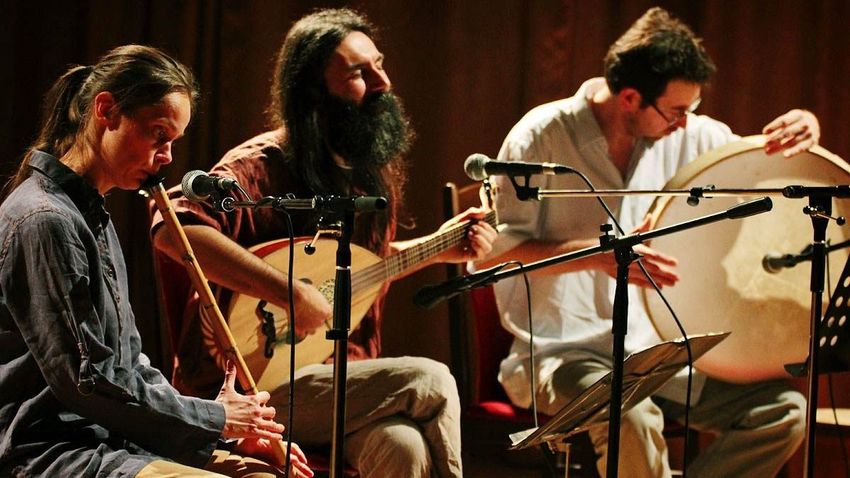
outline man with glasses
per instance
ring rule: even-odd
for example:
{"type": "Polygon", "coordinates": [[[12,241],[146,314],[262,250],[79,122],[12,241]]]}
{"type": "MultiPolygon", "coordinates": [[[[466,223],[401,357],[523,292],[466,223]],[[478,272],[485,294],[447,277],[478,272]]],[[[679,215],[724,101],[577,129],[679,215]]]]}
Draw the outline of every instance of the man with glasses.
{"type": "Polygon", "coordinates": [[[658,113],[663,118],[668,122],[668,128],[673,127],[678,123],[686,118],[688,114],[694,113],[701,103],[701,98],[697,98],[690,106],[683,110],[674,111],[671,120],[654,102],[650,104],[658,113]]]}
{"type": "MultiPolygon", "coordinates": [[[[597,188],[628,189],[660,189],[683,166],[710,150],[738,139],[724,123],[694,113],[700,101],[701,89],[716,69],[698,39],[689,28],[658,7],[647,11],[610,49],[605,59],[605,77],[587,80],[573,97],[533,108],[509,133],[500,152],[499,161],[561,162],[585,173],[597,188]]],[[[541,270],[530,278],[537,367],[535,392],[540,412],[554,414],[611,369],[611,317],[616,263],[611,253],[596,255],[541,270]]],[[[689,466],[689,476],[773,477],[798,446],[804,433],[805,398],[782,382],[735,385],[699,376],[695,381],[690,422],[699,429],[717,433],[717,440],[689,466]]],[[[557,202],[520,202],[511,194],[501,194],[496,208],[508,228],[498,237],[492,255],[478,267],[485,267],[510,259],[527,263],[598,244],[599,226],[609,220],[592,197],[557,202]]],[[[620,476],[634,478],[671,476],[663,434],[664,418],[683,419],[685,388],[667,387],[654,400],[645,400],[623,415],[619,463],[620,476]]],[[[502,363],[499,379],[515,405],[531,406],[528,319],[526,293],[521,281],[509,279],[495,285],[504,324],[516,337],[510,354],[502,363]]],[[[792,110],[765,126],[766,152],[790,156],[817,144],[820,130],[816,117],[808,111],[792,110]]],[[[635,287],[630,287],[629,329],[626,338],[626,353],[661,342],[641,305],[635,287]]],[[[606,199],[626,232],[647,229],[645,217],[653,198],[647,195],[606,199]]],[[[677,283],[676,259],[642,244],[634,248],[661,287],[677,283]]],[[[586,187],[576,176],[541,177],[535,184],[546,189],[586,187]]],[[[598,468],[605,477],[607,424],[590,430],[591,439],[600,457],[598,468]]],[[[634,264],[629,280],[640,288],[650,285],[634,264]]],[[[513,189],[503,177],[495,179],[506,190],[513,189]]]]}

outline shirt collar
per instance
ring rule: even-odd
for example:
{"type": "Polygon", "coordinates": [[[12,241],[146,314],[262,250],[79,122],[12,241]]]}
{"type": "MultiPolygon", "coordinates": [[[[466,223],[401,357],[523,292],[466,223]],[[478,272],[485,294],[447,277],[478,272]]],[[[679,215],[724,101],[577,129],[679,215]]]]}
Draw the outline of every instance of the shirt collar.
{"type": "Polygon", "coordinates": [[[592,110],[590,104],[593,95],[605,86],[605,78],[593,78],[584,82],[580,87],[575,95],[578,102],[575,112],[577,122],[576,141],[577,145],[580,150],[590,146],[599,147],[601,143],[607,151],[607,142],[592,110]]]}
{"type": "Polygon", "coordinates": [[[103,196],[83,178],[54,156],[42,151],[35,151],[31,158],[29,165],[32,169],[41,173],[48,177],[66,193],[91,225],[93,221],[104,227],[109,220],[109,215],[105,209],[103,196]]]}

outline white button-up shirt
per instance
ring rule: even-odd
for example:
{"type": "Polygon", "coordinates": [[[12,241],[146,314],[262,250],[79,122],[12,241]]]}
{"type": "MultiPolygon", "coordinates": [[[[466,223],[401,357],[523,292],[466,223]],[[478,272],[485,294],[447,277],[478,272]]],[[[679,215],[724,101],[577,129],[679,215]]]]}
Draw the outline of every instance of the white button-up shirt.
{"type": "MultiPolygon", "coordinates": [[[[708,151],[737,139],[726,125],[705,116],[689,115],[687,125],[655,142],[643,140],[636,145],[624,179],[609,157],[607,143],[589,106],[589,99],[604,86],[604,78],[595,78],[584,83],[573,97],[538,106],[525,115],[509,133],[497,158],[504,161],[552,162],[567,165],[583,172],[597,189],[661,189],[681,167],[708,151]]],[[[564,362],[591,356],[610,356],[612,351],[611,323],[615,281],[605,273],[596,271],[530,277],[534,339],[539,376],[547,376],[564,362]]],[[[497,255],[530,239],[555,242],[599,236],[599,226],[610,221],[595,198],[567,198],[519,202],[513,193],[513,187],[506,177],[493,178],[502,190],[496,204],[502,222],[508,225],[495,245],[497,255]]],[[[495,289],[504,327],[516,337],[510,355],[502,361],[499,379],[514,404],[528,408],[530,403],[527,296],[522,277],[516,276],[497,283],[495,289]]],[[[627,354],[661,341],[646,312],[637,288],[629,285],[629,322],[625,345],[627,354]]],[[[622,198],[604,198],[627,234],[640,224],[655,198],[651,196],[629,196],[622,198]]],[[[575,175],[533,176],[532,185],[545,189],[586,189],[585,184],[575,175]]],[[[698,394],[701,380],[693,390],[698,394]]]]}

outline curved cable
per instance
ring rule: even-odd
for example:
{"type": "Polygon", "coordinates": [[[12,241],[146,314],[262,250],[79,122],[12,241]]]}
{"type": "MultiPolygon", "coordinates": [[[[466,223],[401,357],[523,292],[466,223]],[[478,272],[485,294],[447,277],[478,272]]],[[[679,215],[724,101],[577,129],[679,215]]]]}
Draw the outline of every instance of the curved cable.
{"type": "Polygon", "coordinates": [[[295,351],[296,347],[295,324],[296,319],[294,305],[293,277],[294,271],[294,231],[290,214],[284,210],[289,238],[289,258],[287,283],[288,293],[289,321],[289,331],[288,329],[290,348],[289,387],[288,386],[289,397],[287,423],[287,435],[286,458],[284,465],[284,474],[285,478],[289,478],[289,473],[292,468],[291,462],[292,439],[295,393],[295,351]]]}

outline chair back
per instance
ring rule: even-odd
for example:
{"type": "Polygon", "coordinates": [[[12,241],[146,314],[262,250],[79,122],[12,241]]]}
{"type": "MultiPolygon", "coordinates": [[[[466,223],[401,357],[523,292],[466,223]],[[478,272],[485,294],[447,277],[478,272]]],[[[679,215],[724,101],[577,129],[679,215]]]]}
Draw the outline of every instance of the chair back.
{"type": "MultiPolygon", "coordinates": [[[[501,360],[508,354],[513,338],[500,324],[500,317],[492,286],[472,290],[468,295],[462,294],[454,297],[448,301],[452,358],[452,369],[459,386],[461,397],[466,407],[488,401],[508,402],[507,397],[497,379],[501,360]]],[[[480,205],[479,189],[482,183],[475,183],[459,188],[452,182],[445,184],[443,191],[444,215],[446,219],[453,217],[468,207],[480,205]]],[[[461,264],[451,264],[446,267],[449,279],[466,273],[466,267],[461,264]]]]}

